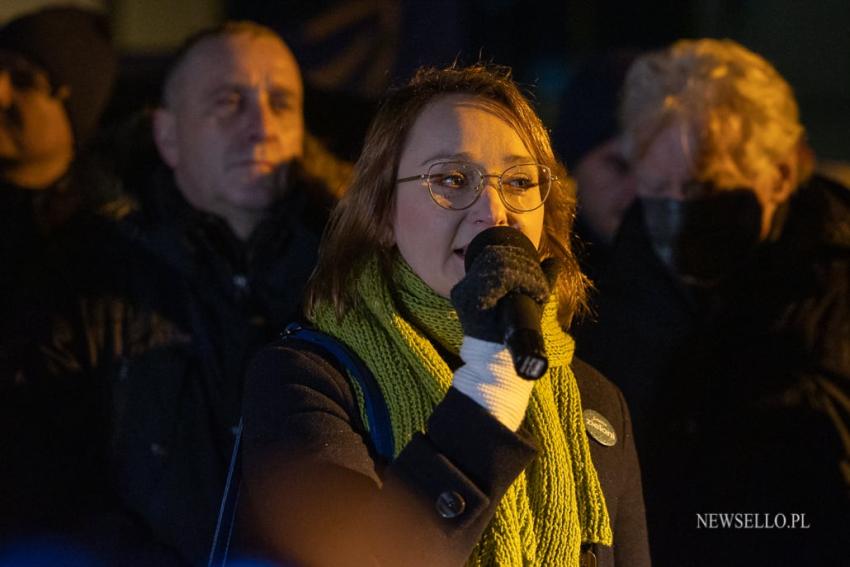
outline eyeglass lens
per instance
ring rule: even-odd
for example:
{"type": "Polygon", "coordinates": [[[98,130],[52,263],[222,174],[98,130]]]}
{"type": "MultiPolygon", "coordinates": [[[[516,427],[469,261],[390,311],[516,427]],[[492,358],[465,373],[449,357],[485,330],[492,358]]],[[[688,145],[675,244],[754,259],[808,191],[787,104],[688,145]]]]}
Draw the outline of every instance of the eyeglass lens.
{"type": "MultiPolygon", "coordinates": [[[[463,209],[475,202],[483,182],[484,174],[474,165],[463,162],[439,162],[430,166],[428,173],[429,187],[433,198],[438,205],[450,209],[463,209]]],[[[502,198],[508,206],[519,211],[530,211],[539,207],[548,195],[552,178],[547,167],[537,164],[520,164],[509,168],[501,174],[499,186],[502,198]]]]}

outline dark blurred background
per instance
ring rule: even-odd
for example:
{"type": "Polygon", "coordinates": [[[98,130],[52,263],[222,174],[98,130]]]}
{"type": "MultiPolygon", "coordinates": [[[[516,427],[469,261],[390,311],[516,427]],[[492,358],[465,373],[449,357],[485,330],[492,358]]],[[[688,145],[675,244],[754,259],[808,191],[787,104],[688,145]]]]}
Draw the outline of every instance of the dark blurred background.
{"type": "MultiPolygon", "coordinates": [[[[308,89],[306,109],[309,128],[343,157],[355,158],[378,96],[389,85],[405,78],[420,64],[444,65],[458,59],[467,64],[482,59],[513,67],[516,78],[530,90],[547,124],[554,125],[559,111],[557,102],[583,57],[612,48],[654,48],[684,37],[728,37],[738,41],[769,59],[795,88],[811,143],[821,158],[850,161],[850,3],[846,0],[681,0],[677,2],[567,0],[563,1],[491,0],[181,0],[94,0],[74,3],[99,9],[108,15],[122,58],[121,76],[105,125],[117,125],[140,109],[157,101],[159,80],[170,53],[193,31],[229,18],[255,20],[277,29],[292,47],[303,68],[308,89]]],[[[32,0],[4,0],[0,5],[0,22],[49,2],[32,0]]]]}

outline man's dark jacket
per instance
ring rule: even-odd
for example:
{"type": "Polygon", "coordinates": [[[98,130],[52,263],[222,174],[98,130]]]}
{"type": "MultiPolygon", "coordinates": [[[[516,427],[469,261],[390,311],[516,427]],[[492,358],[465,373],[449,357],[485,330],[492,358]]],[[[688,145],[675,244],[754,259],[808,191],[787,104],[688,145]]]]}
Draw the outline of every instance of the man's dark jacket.
{"type": "Polygon", "coordinates": [[[209,547],[240,409],[244,367],[254,352],[299,315],[304,287],[315,263],[320,235],[332,201],[332,190],[294,167],[288,190],[267,219],[256,228],[247,242],[238,240],[223,219],[191,208],[174,185],[171,173],[162,169],[151,186],[134,200],[117,201],[108,208],[108,217],[82,227],[70,238],[57,244],[56,277],[71,291],[64,315],[50,329],[48,341],[33,364],[52,389],[63,383],[86,403],[77,402],[69,420],[88,434],[88,442],[72,460],[96,476],[108,470],[105,486],[89,488],[93,503],[78,523],[93,534],[111,533],[108,537],[92,536],[105,551],[164,563],[173,558],[195,564],[203,559],[209,547]],[[98,241],[82,250],[78,243],[98,241]]]}

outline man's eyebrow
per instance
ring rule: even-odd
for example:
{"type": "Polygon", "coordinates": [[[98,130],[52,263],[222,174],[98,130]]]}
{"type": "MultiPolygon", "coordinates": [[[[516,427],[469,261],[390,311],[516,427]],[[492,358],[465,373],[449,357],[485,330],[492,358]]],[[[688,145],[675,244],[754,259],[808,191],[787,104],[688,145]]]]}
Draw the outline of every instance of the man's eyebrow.
{"type": "Polygon", "coordinates": [[[286,84],[280,83],[273,83],[269,85],[269,91],[274,93],[276,95],[282,95],[288,98],[297,99],[303,98],[301,92],[297,89],[295,89],[290,86],[286,84]]]}
{"type": "MultiPolygon", "coordinates": [[[[211,85],[205,89],[206,94],[214,94],[223,91],[233,91],[250,90],[254,86],[238,81],[228,81],[211,85]]],[[[299,97],[299,91],[283,83],[273,83],[268,86],[269,90],[273,91],[277,94],[282,94],[288,97],[299,97]]]]}
{"type": "Polygon", "coordinates": [[[211,85],[204,89],[203,94],[209,96],[213,96],[223,92],[234,91],[239,91],[244,87],[238,83],[232,82],[227,82],[225,83],[218,83],[214,85],[211,85]]]}

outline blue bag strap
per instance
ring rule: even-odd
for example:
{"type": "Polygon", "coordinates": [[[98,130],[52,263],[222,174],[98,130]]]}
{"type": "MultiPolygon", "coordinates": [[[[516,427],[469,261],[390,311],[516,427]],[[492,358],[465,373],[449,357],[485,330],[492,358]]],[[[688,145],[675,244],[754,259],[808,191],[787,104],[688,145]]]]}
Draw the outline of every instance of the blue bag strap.
{"type": "Polygon", "coordinates": [[[373,374],[357,355],[341,342],[332,336],[317,330],[305,327],[297,323],[293,323],[287,326],[283,334],[284,340],[293,339],[301,340],[318,346],[330,354],[332,358],[340,362],[342,367],[347,369],[350,377],[357,381],[364,396],[364,407],[371,440],[374,448],[379,455],[389,463],[394,459],[394,438],[389,411],[382,392],[373,374]]]}
{"type": "MultiPolygon", "coordinates": [[[[342,343],[330,335],[317,330],[305,327],[297,323],[289,324],[281,335],[283,341],[296,339],[318,346],[340,363],[342,367],[348,370],[348,375],[358,383],[364,397],[364,407],[371,441],[377,454],[388,462],[394,459],[394,437],[389,412],[382,393],[372,373],[364,363],[342,343]]],[[[243,427],[243,421],[241,417],[235,432],[235,440],[208,561],[208,567],[225,567],[228,557],[234,529],[241,484],[241,439],[243,427]]]]}
{"type": "Polygon", "coordinates": [[[229,552],[235,523],[236,511],[241,489],[241,453],[240,449],[243,424],[241,417],[234,434],[235,439],[215,530],[208,561],[208,567],[225,566],[229,552]]]}

